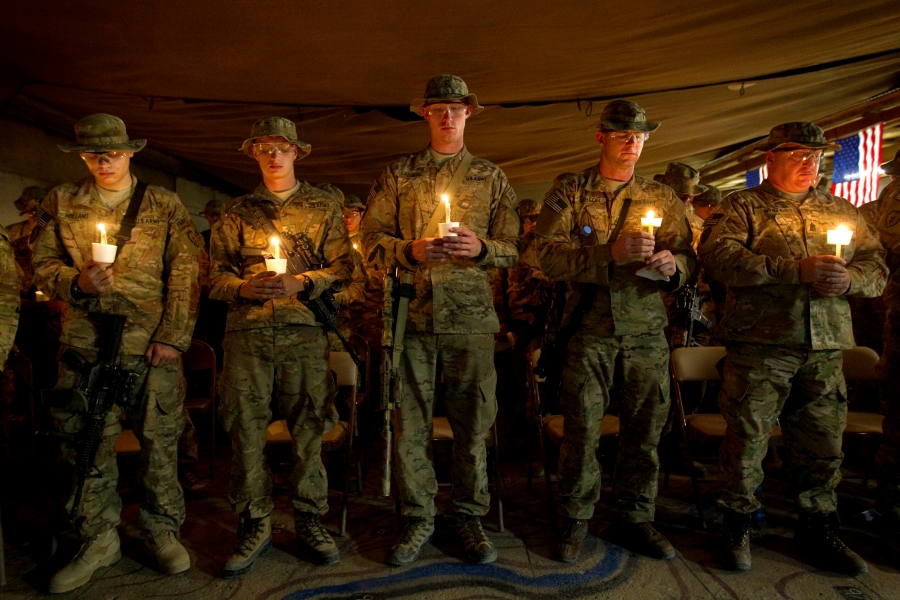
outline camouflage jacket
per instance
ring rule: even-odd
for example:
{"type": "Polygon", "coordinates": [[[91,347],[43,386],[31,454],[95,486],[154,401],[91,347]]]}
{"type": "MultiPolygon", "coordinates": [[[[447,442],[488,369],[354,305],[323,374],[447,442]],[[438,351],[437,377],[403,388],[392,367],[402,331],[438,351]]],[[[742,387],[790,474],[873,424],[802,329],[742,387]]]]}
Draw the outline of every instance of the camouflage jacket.
{"type": "Polygon", "coordinates": [[[0,226],[0,368],[5,364],[9,353],[13,346],[18,323],[20,302],[19,293],[19,281],[17,275],[16,262],[9,234],[6,229],[0,226]]]}
{"type": "Polygon", "coordinates": [[[808,256],[834,254],[836,247],[827,243],[827,231],[843,224],[854,231],[851,243],[843,248],[843,255],[852,281],[847,295],[871,297],[881,294],[887,274],[882,247],[855,207],[845,200],[813,189],[799,202],[781,193],[766,180],[760,186],[728,195],[709,219],[711,227],[705,231],[700,253],[705,272],[728,286],[725,315],[716,333],[723,341],[805,347],[817,350],[846,348],[854,346],[849,305],[845,296],[830,298],[821,297],[808,285],[800,281],[800,261],[808,256]]]}
{"type": "Polygon", "coordinates": [[[203,243],[187,211],[175,193],[156,186],[148,186],[129,241],[123,247],[112,268],[115,276],[113,289],[98,296],[76,301],[71,295],[71,285],[85,263],[92,259],[92,243],[99,240],[98,223],[106,225],[108,243],[114,242],[129,202],[124,201],[111,211],[101,202],[91,177],[80,182],[64,184],[53,189],[41,205],[48,223],[37,233],[32,244],[35,285],[49,297],[67,303],[64,314],[61,342],[79,348],[95,348],[97,332],[86,312],[93,310],[123,314],[127,319],[123,336],[121,355],[143,355],[151,342],[161,342],[185,351],[190,345],[199,302],[198,253],[203,243]]]}
{"type": "Polygon", "coordinates": [[[350,237],[351,249],[351,256],[353,263],[353,268],[349,285],[339,293],[335,294],[335,298],[339,306],[354,309],[359,308],[366,300],[366,273],[361,254],[359,251],[359,233],[350,237]]]}
{"type": "Polygon", "coordinates": [[[286,325],[306,325],[321,326],[305,303],[296,296],[272,299],[265,302],[246,300],[237,296],[238,288],[253,276],[266,271],[265,258],[271,256],[269,238],[261,228],[257,229],[248,209],[254,202],[268,202],[274,207],[278,218],[273,221],[276,228],[287,233],[305,233],[311,241],[312,249],[324,267],[306,272],[313,285],[309,297],[315,298],[330,287],[337,291],[350,280],[353,267],[350,244],[339,206],[331,195],[305,182],[301,182],[297,192],[282,202],[262,184],[251,194],[236,198],[227,204],[220,219],[212,228],[210,255],[210,298],[231,303],[228,312],[226,330],[230,331],[286,325]]]}
{"type": "Polygon", "coordinates": [[[595,165],[582,173],[567,173],[559,176],[545,198],[542,211],[558,211],[559,222],[555,230],[541,240],[540,261],[544,274],[551,279],[568,282],[569,290],[564,317],[566,323],[590,283],[597,286],[595,298],[583,321],[583,326],[600,335],[635,335],[662,331],[667,323],[665,308],[659,290],[674,291],[690,277],[695,265],[691,231],[685,216],[685,206],[669,187],[636,175],[616,193],[608,189],[595,165]],[[669,250],[674,256],[678,271],[669,282],[657,282],[635,274],[645,265],[641,259],[620,263],[613,261],[609,237],[617,225],[626,197],[632,200],[619,236],[644,229],[639,222],[652,209],[662,220],[661,227],[655,232],[656,244],[655,251],[669,250]]]}
{"type": "Polygon", "coordinates": [[[370,320],[382,321],[381,312],[383,306],[383,289],[385,273],[366,267],[361,252],[361,234],[359,233],[350,236],[354,266],[350,287],[335,296],[340,305],[349,307],[350,321],[354,325],[370,320]]]}
{"type": "Polygon", "coordinates": [[[519,240],[520,251],[518,263],[508,271],[508,302],[510,318],[514,320],[525,321],[530,325],[534,324],[537,317],[546,311],[546,305],[552,290],[553,282],[542,273],[540,266],[537,245],[538,235],[532,231],[519,240]]]}
{"type": "Polygon", "coordinates": [[[388,268],[399,267],[415,272],[416,299],[410,301],[408,327],[410,331],[461,334],[499,332],[499,323],[494,308],[486,269],[490,267],[511,267],[517,260],[516,240],[522,227],[516,209],[516,196],[502,171],[487,160],[474,157],[455,198],[451,199],[452,220],[473,231],[485,245],[486,255],[479,263],[471,259],[456,259],[442,263],[413,265],[405,255],[405,248],[420,237],[440,202],[439,195],[447,186],[455,169],[462,159],[462,152],[438,166],[427,147],[423,151],[402,158],[388,166],[371,190],[367,210],[362,223],[363,253],[367,267],[383,272],[388,268]]]}
{"type": "Polygon", "coordinates": [[[32,253],[29,244],[30,237],[33,227],[30,221],[26,220],[9,226],[8,231],[18,269],[17,267],[20,290],[20,294],[25,295],[30,291],[33,285],[32,253]]]}
{"type": "Polygon", "coordinates": [[[885,354],[900,355],[900,274],[900,216],[900,179],[895,179],[883,190],[879,196],[877,208],[877,228],[880,239],[886,252],[886,262],[890,271],[890,275],[884,294],[884,299],[887,310],[884,330],[885,338],[885,354]]]}

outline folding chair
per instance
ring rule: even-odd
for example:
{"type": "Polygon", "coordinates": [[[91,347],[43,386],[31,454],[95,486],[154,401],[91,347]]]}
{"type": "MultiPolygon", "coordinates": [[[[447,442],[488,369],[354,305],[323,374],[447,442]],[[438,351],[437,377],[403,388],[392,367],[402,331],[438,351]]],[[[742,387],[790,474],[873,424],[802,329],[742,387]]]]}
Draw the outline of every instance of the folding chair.
{"type": "MultiPolygon", "coordinates": [[[[883,435],[883,424],[884,418],[882,414],[858,411],[848,411],[844,437],[854,437],[862,441],[874,437],[873,450],[867,461],[867,466],[862,479],[862,485],[866,487],[883,435]]],[[[848,382],[868,380],[877,380],[876,367],[880,357],[872,348],[860,347],[843,350],[843,371],[845,378],[848,382]]]]}
{"type": "Polygon", "coordinates": [[[214,461],[217,451],[216,441],[217,419],[216,364],[216,355],[211,346],[204,341],[193,339],[189,348],[182,356],[184,375],[187,382],[187,395],[184,404],[189,413],[208,414],[210,418],[211,451],[209,461],[209,476],[212,480],[214,476],[214,461]]]}

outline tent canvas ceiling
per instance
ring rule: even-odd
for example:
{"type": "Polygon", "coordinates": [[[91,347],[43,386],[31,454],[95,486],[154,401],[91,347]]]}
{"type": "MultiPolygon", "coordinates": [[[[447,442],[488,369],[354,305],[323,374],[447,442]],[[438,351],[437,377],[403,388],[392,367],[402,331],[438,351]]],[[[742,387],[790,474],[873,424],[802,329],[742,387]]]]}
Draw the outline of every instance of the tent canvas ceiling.
{"type": "Polygon", "coordinates": [[[646,144],[640,167],[642,173],[662,172],[667,161],[690,157],[695,165],[713,157],[719,149],[763,136],[773,124],[790,120],[815,120],[900,85],[900,10],[890,1],[776,3],[754,0],[726,2],[476,2],[465,0],[447,3],[234,1],[195,0],[190,2],[124,2],[102,5],[65,2],[4,3],[0,11],[0,53],[6,102],[23,95],[77,118],[93,112],[108,112],[124,118],[132,137],[147,137],[152,146],[232,181],[245,182],[257,165],[236,150],[257,117],[278,114],[296,120],[301,139],[312,144],[314,152],[297,166],[301,178],[357,185],[370,183],[391,159],[427,145],[428,128],[407,111],[410,100],[420,95],[429,76],[447,71],[462,76],[487,109],[469,121],[465,137],[470,150],[499,164],[515,184],[548,182],[563,171],[582,168],[597,159],[593,129],[608,98],[628,97],[644,106],[650,119],[664,123],[646,144]],[[753,81],[742,94],[727,84],[753,81]]]}

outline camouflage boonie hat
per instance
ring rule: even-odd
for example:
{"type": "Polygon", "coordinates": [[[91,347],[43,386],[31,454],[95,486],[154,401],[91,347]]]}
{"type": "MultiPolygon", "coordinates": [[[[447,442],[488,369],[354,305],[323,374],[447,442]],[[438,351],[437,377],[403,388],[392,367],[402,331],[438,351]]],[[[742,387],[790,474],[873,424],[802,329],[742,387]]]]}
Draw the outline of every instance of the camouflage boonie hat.
{"type": "Polygon", "coordinates": [[[223,204],[214,198],[209,200],[206,204],[202,213],[203,215],[210,214],[221,215],[223,208],[223,204]]]}
{"type": "Polygon", "coordinates": [[[890,175],[900,175],[900,150],[898,150],[894,157],[894,159],[880,165],[885,174],[890,175]]]}
{"type": "Polygon", "coordinates": [[[365,211],[366,206],[361,199],[357,196],[353,194],[344,194],[344,201],[342,207],[344,214],[348,214],[352,210],[356,210],[365,211]]]}
{"type": "Polygon", "coordinates": [[[428,81],[423,98],[414,99],[410,105],[411,112],[421,115],[423,107],[429,104],[456,100],[460,100],[472,106],[472,114],[476,114],[484,109],[479,105],[475,93],[469,93],[467,85],[460,77],[448,74],[442,74],[433,77],[428,81]]]}
{"type": "Polygon", "coordinates": [[[789,122],[774,127],[770,132],[769,137],[762,146],[757,149],[761,152],[765,152],[783,145],[793,145],[815,149],[834,150],[840,150],[841,146],[835,143],[829,142],[825,139],[824,130],[812,123],[804,122],[789,122]]]}
{"type": "Polygon", "coordinates": [[[530,217],[537,217],[540,212],[540,205],[534,199],[523,199],[518,204],[518,210],[521,218],[530,217]]]}
{"type": "Polygon", "coordinates": [[[345,199],[344,193],[338,188],[332,184],[328,183],[319,183],[316,187],[321,190],[327,193],[331,196],[343,207],[345,199]]]}
{"type": "Polygon", "coordinates": [[[699,195],[692,198],[691,202],[693,206],[705,207],[710,206],[716,206],[722,201],[722,195],[720,190],[716,186],[709,185],[705,191],[699,195]]]}
{"type": "Polygon", "coordinates": [[[288,142],[296,144],[298,148],[297,156],[295,162],[304,158],[311,152],[311,145],[297,139],[296,126],[291,120],[281,117],[265,117],[256,121],[252,127],[250,137],[244,141],[240,149],[244,153],[253,158],[252,146],[256,139],[268,136],[280,136],[285,138],[288,142]]]}
{"type": "Polygon", "coordinates": [[[635,131],[647,133],[654,131],[659,127],[661,123],[647,121],[644,109],[634,102],[623,100],[613,100],[604,107],[598,129],[606,129],[616,131],[635,131]]]}
{"type": "Polygon", "coordinates": [[[39,186],[29,186],[23,190],[19,198],[14,201],[15,207],[20,211],[20,215],[25,214],[32,207],[30,203],[34,202],[36,206],[48,195],[49,190],[39,186]]]}
{"type": "Polygon", "coordinates": [[[146,146],[147,139],[129,139],[124,122],[118,117],[102,113],[98,113],[83,118],[74,125],[76,144],[72,145],[65,145],[59,144],[58,148],[64,152],[92,152],[125,151],[138,152],[146,146]]]}
{"type": "Polygon", "coordinates": [[[678,196],[688,195],[691,196],[696,196],[707,190],[707,186],[699,185],[700,174],[698,170],[688,165],[678,162],[672,162],[667,165],[667,169],[665,174],[658,174],[654,176],[654,180],[664,184],[672,188],[678,196]]]}

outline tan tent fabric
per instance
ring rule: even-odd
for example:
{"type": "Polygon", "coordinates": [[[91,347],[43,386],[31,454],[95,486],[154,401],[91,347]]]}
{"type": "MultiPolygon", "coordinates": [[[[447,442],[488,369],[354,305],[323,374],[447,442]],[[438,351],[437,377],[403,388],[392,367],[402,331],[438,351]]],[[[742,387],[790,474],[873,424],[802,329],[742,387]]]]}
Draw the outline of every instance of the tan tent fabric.
{"type": "Polygon", "coordinates": [[[415,119],[406,108],[432,74],[449,71],[463,77],[487,109],[469,122],[465,136],[470,150],[501,165],[514,183],[549,182],[560,172],[584,167],[597,159],[593,129],[606,98],[623,97],[637,100],[662,127],[647,141],[641,172],[660,172],[669,160],[711,158],[718,149],[764,136],[772,125],[789,120],[813,120],[900,85],[900,12],[893,1],[771,3],[745,0],[724,3],[668,2],[500,2],[404,3],[214,2],[197,0],[190,2],[144,2],[83,11],[78,3],[5,4],[0,11],[0,44],[4,64],[24,82],[13,90],[76,117],[103,110],[124,118],[133,137],[147,137],[151,146],[223,175],[254,172],[257,166],[237,150],[256,117],[275,114],[297,120],[300,138],[312,144],[312,154],[297,166],[302,177],[315,181],[367,185],[393,157],[422,148],[429,140],[426,126],[365,107],[388,107],[387,113],[415,119]],[[741,96],[726,84],[757,79],[741,96]]]}

